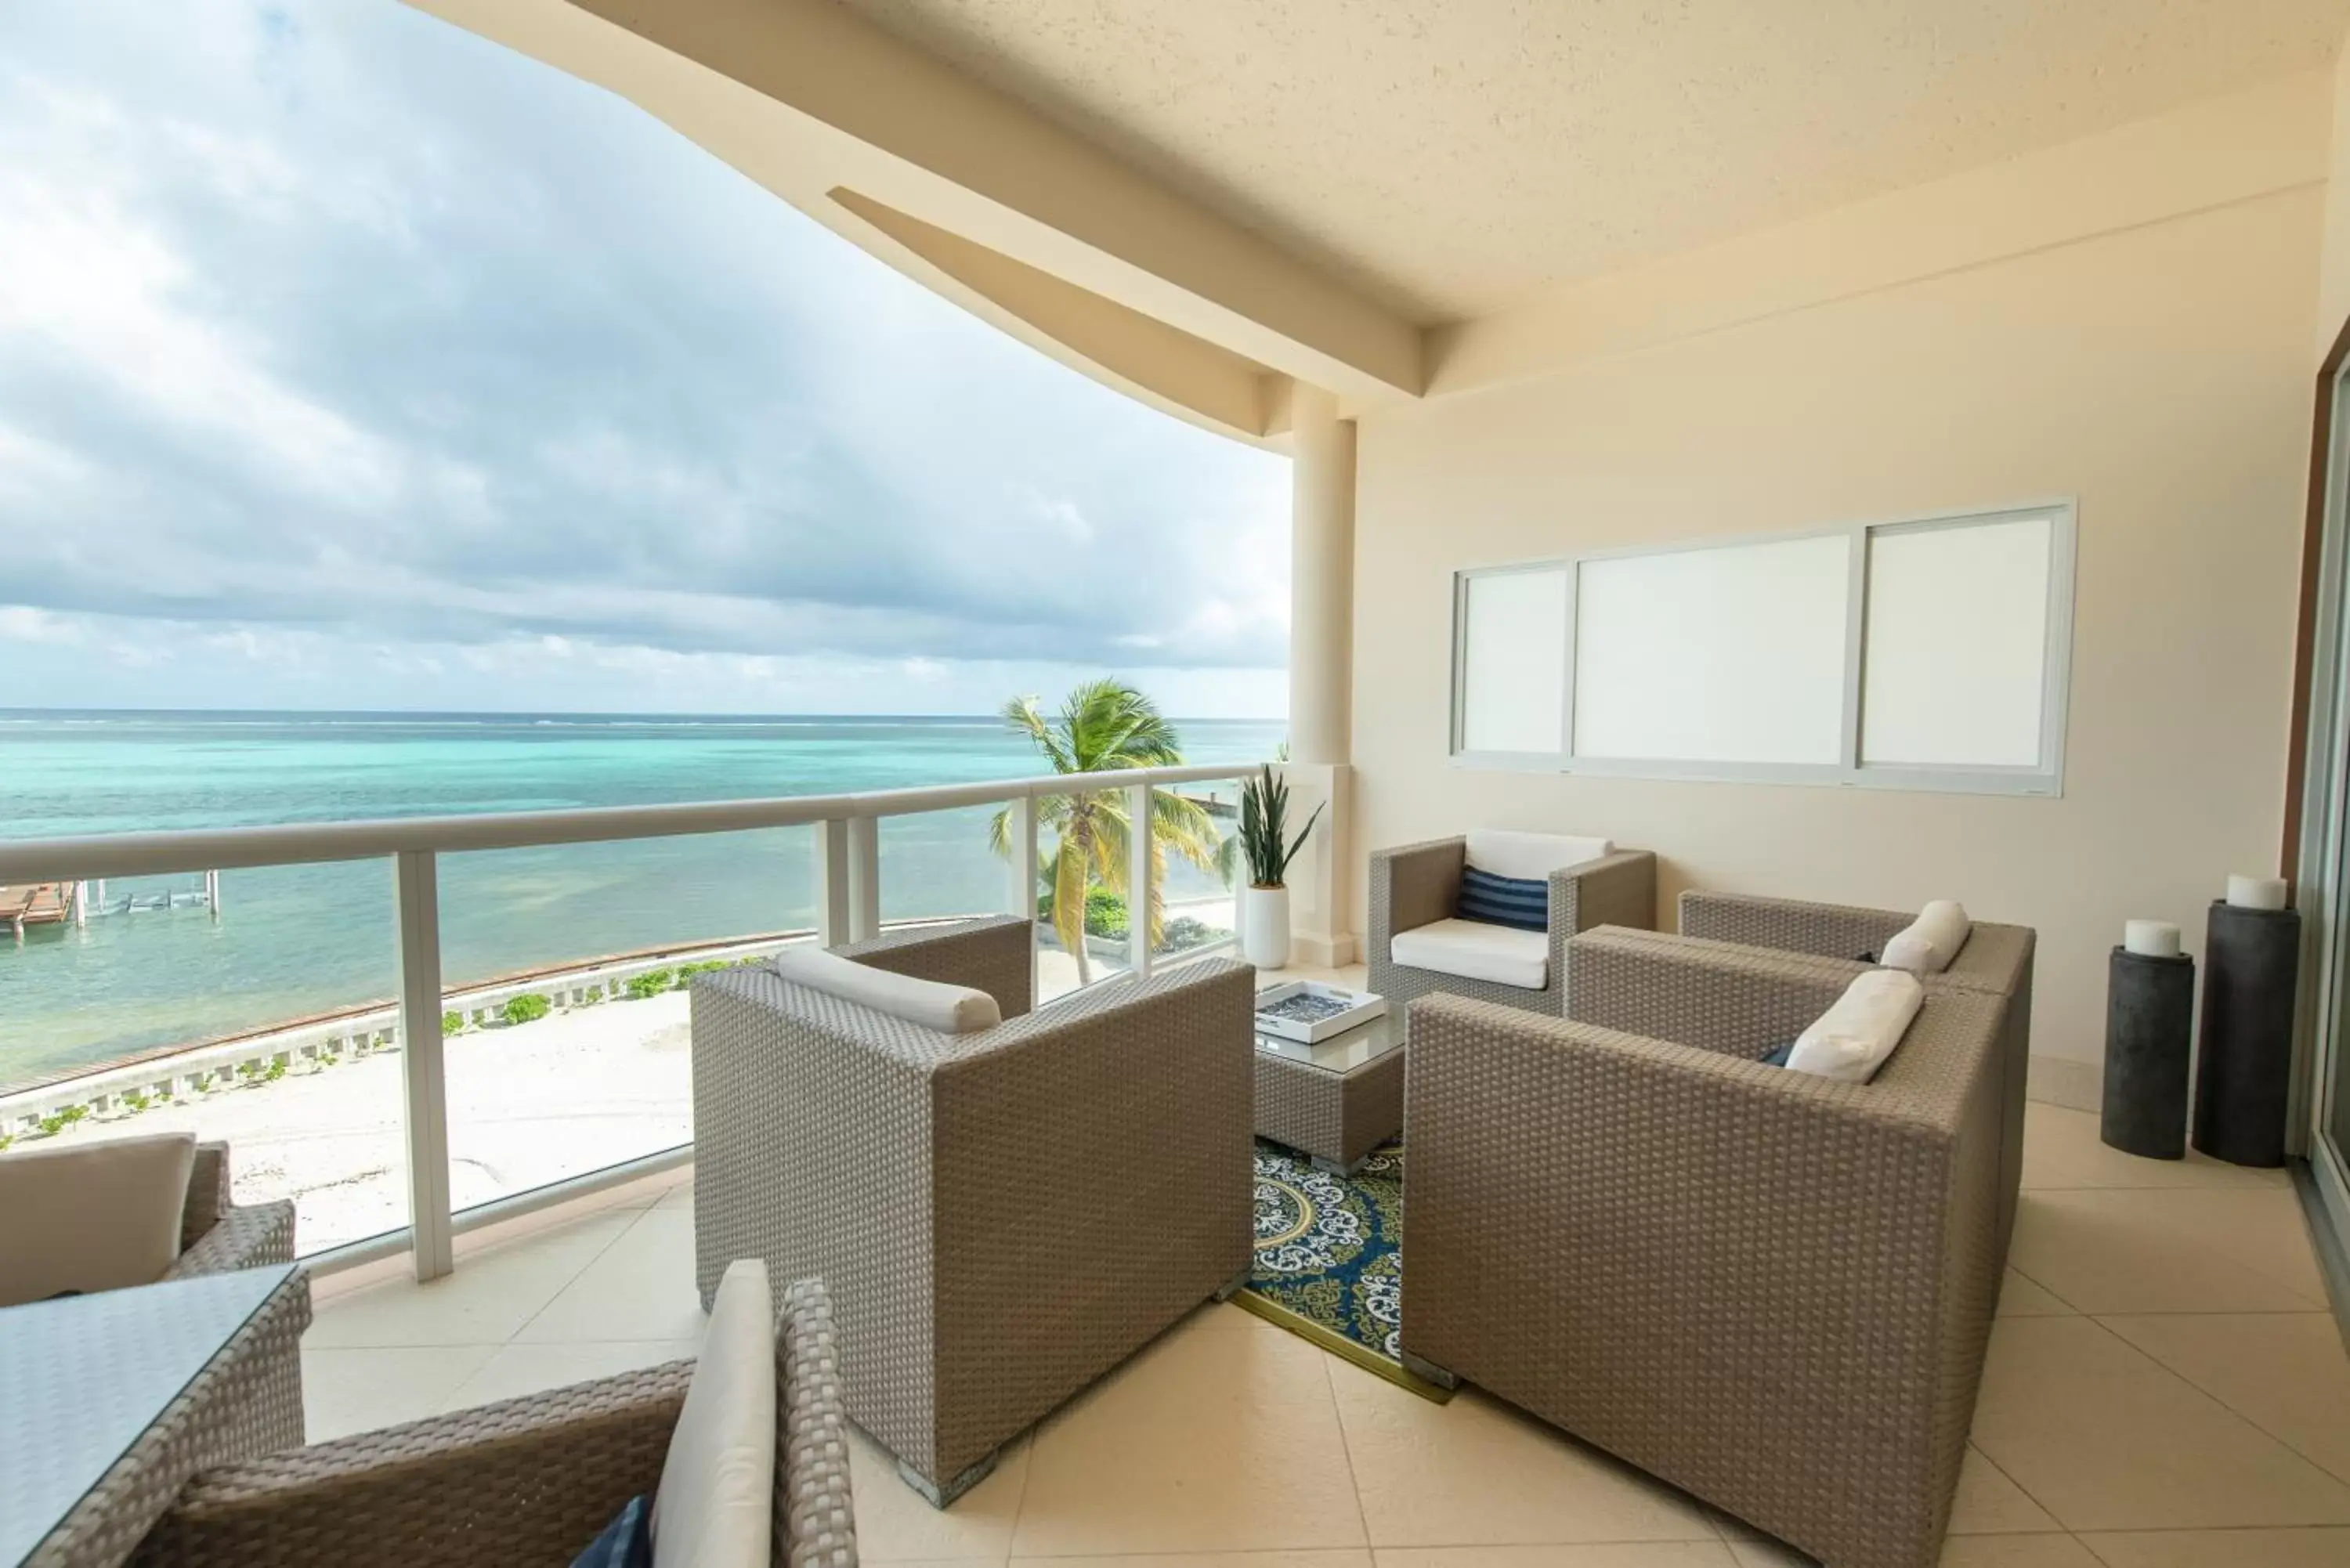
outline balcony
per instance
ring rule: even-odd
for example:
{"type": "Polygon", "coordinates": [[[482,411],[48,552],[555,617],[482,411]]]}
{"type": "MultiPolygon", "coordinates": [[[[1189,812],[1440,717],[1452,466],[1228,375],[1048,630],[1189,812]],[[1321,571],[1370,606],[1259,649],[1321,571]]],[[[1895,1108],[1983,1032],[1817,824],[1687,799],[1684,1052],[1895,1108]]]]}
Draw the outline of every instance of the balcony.
{"type": "MultiPolygon", "coordinates": [[[[838,944],[962,914],[1049,910],[1049,867],[1055,802],[1103,793],[1134,814],[1171,792],[1228,815],[1243,766],[1207,764],[811,797],[124,836],[0,844],[0,883],[83,888],[198,872],[215,888],[220,869],[318,867],[361,860],[385,866],[385,920],[398,923],[398,998],[192,1049],[150,1052],[0,1096],[0,1135],[47,1142],[186,1129],[234,1146],[238,1201],[297,1200],[299,1247],[317,1268],[334,1269],[406,1251],[423,1277],[447,1271],[454,1234],[596,1189],[674,1168],[691,1157],[686,982],[697,970],[754,961],[797,943],[838,944]],[[810,878],[775,900],[817,909],[816,926],[572,962],[490,981],[447,986],[444,944],[467,917],[442,896],[496,861],[571,845],[600,854],[683,835],[733,847],[735,877],[810,878]],[[947,862],[948,899],[995,898],[992,907],[929,907],[942,878],[910,876],[947,862]],[[1007,854],[988,854],[991,820],[1003,816],[1007,854]]],[[[1082,967],[1047,918],[1037,919],[1032,956],[1038,998],[1233,950],[1233,894],[1197,869],[1144,853],[1125,869],[1137,908],[1165,904],[1162,931],[1124,918],[1126,900],[1099,898],[1082,967]]],[[[614,878],[626,896],[659,900],[660,888],[614,878]]]]}
{"type": "MultiPolygon", "coordinates": [[[[2153,1170],[2099,1144],[2093,1116],[2037,1104],[2031,1110],[2023,1210],[1944,1562],[1955,1565],[2307,1563],[2335,1561],[2350,1463],[2343,1435],[2350,1386],[2296,1206],[2282,1176],[2201,1161],[2153,1170]]],[[[1298,1565],[1492,1568],[1539,1562],[1581,1568],[1755,1568],[1807,1561],[1656,1481],[1472,1390],[1437,1406],[1227,1305],[1199,1311],[1016,1447],[994,1475],[942,1513],[919,1501],[861,1436],[854,1450],[860,1553],[871,1563],[1147,1557],[1298,1565]]],[[[692,1171],[689,1166],[458,1238],[455,1272],[418,1285],[391,1261],[322,1279],[303,1364],[313,1440],[691,1354],[702,1322],[691,1283],[692,1171]]]]}

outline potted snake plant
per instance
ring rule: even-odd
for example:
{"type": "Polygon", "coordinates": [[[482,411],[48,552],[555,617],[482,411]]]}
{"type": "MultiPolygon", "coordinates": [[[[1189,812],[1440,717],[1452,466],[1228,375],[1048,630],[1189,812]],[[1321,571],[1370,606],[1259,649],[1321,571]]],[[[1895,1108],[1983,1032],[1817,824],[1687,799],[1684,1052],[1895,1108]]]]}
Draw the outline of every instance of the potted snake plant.
{"type": "Polygon", "coordinates": [[[1240,801],[1240,839],[1250,883],[1241,893],[1241,947],[1246,961],[1260,970],[1276,970],[1285,966],[1290,955],[1290,924],[1286,869],[1318,819],[1322,808],[1319,805],[1292,839],[1286,833],[1289,790],[1285,781],[1275,778],[1267,764],[1259,777],[1244,781],[1240,801]]]}

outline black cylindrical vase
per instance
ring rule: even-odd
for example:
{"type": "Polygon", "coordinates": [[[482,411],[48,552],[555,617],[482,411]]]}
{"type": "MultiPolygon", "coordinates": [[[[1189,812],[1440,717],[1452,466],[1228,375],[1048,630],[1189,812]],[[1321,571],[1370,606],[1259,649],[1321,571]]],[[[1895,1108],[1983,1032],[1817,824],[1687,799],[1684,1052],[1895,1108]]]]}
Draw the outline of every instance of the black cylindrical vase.
{"type": "Polygon", "coordinates": [[[2215,1158],[2248,1167],[2282,1166],[2300,941],[2300,919],[2296,911],[2249,909],[2214,901],[2209,916],[2193,1135],[2194,1147],[2215,1158]]]}
{"type": "Polygon", "coordinates": [[[2124,1152],[2154,1158],[2178,1159],[2185,1156],[2194,992],[2194,960],[2183,955],[2159,956],[2134,953],[2116,946],[2109,960],[2108,1011],[2103,1086],[2101,1141],[2124,1152]]]}

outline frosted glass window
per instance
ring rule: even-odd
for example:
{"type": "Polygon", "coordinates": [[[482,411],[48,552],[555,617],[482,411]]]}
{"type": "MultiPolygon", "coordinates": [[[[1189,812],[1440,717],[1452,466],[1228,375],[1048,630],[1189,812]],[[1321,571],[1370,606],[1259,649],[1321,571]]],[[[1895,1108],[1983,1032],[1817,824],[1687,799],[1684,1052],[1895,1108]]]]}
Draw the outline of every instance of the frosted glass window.
{"type": "Polygon", "coordinates": [[[2054,520],[2041,516],[1958,525],[1876,531],[1870,538],[1861,757],[1864,763],[2035,767],[2042,762],[2054,520]]]}
{"type": "Polygon", "coordinates": [[[1837,535],[1762,544],[1585,560],[1580,564],[1575,612],[1575,753],[1583,758],[1835,765],[1843,762],[1843,718],[1851,547],[1847,535],[1837,535]]]}
{"type": "Polygon", "coordinates": [[[1563,752],[1569,571],[1563,567],[1477,575],[1464,580],[1461,749],[1469,753],[1555,753],[1563,752]]]}

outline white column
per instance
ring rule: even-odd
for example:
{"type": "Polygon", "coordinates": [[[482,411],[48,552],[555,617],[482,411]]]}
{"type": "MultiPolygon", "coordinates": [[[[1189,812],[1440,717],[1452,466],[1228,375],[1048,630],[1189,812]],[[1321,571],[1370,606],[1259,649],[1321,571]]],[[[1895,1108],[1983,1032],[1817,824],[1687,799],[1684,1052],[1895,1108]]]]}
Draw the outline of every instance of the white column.
{"type": "Polygon", "coordinates": [[[1289,731],[1292,760],[1316,764],[1347,763],[1351,757],[1351,656],[1356,426],[1338,418],[1336,398],[1326,390],[1299,383],[1292,396],[1293,538],[1289,731]]]}
{"type": "Polygon", "coordinates": [[[836,819],[813,824],[817,937],[820,945],[829,950],[852,941],[848,830],[847,821],[836,819]]]}
{"type": "Polygon", "coordinates": [[[1033,1000],[1036,990],[1036,918],[1038,899],[1038,850],[1035,802],[1024,797],[1010,802],[1006,837],[1009,851],[1005,890],[1007,911],[1027,922],[1030,995],[1033,1000]]]}
{"type": "Polygon", "coordinates": [[[1292,394],[1293,540],[1289,732],[1291,765],[1284,771],[1292,787],[1295,825],[1320,804],[1324,815],[1290,872],[1293,962],[1310,967],[1336,967],[1353,961],[1351,854],[1348,813],[1350,788],[1354,546],[1357,446],[1355,423],[1339,418],[1335,396],[1323,389],[1297,383],[1292,394]]]}
{"type": "Polygon", "coordinates": [[[449,1274],[452,1267],[449,1136],[442,1019],[443,1010],[437,909],[437,873],[434,855],[429,851],[401,851],[395,857],[395,890],[400,986],[400,1010],[413,1271],[420,1282],[449,1274]]]}
{"type": "Polygon", "coordinates": [[[1128,820],[1128,863],[1127,898],[1128,922],[1128,961],[1130,972],[1137,978],[1147,978],[1152,971],[1149,916],[1154,872],[1151,852],[1150,813],[1151,786],[1139,784],[1126,788],[1128,820]]]}
{"type": "Polygon", "coordinates": [[[861,815],[848,819],[848,862],[849,926],[853,941],[866,941],[880,934],[878,819],[861,815]]]}

